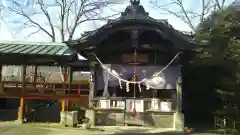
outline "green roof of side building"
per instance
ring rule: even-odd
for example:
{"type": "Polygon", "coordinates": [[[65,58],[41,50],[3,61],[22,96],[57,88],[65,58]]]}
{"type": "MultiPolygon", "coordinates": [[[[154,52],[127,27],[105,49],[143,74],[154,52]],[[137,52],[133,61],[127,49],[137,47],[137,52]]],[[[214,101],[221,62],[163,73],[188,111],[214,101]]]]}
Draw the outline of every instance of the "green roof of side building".
{"type": "Polygon", "coordinates": [[[68,47],[65,43],[60,43],[42,42],[28,42],[10,41],[0,41],[0,54],[15,54],[32,55],[50,55],[57,56],[70,55],[74,54],[74,51],[68,47]]]}

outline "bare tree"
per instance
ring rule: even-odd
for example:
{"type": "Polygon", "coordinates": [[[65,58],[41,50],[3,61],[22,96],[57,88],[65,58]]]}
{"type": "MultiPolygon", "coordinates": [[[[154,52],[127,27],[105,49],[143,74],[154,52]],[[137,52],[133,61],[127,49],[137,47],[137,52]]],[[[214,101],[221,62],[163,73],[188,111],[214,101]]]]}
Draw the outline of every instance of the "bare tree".
{"type": "Polygon", "coordinates": [[[88,21],[101,20],[106,20],[120,13],[117,13],[106,16],[102,16],[103,9],[110,6],[110,5],[123,3],[119,0],[111,0],[113,1],[107,0],[57,0],[53,1],[45,0],[33,0],[33,3],[26,3],[24,4],[18,3],[18,0],[12,0],[11,6],[4,7],[19,17],[9,22],[9,23],[14,25],[18,25],[18,33],[19,33],[27,28],[33,29],[34,31],[28,34],[27,38],[39,32],[43,32],[49,37],[51,38],[52,42],[55,42],[58,35],[60,33],[61,41],[65,41],[72,40],[77,28],[83,23],[88,21]]]}
{"type": "MultiPolygon", "coordinates": [[[[168,0],[167,4],[166,1],[167,0],[162,1],[164,0],[150,0],[151,4],[153,4],[153,6],[161,10],[162,10],[168,14],[174,15],[176,17],[180,19],[188,25],[192,30],[192,31],[196,31],[195,30],[194,20],[198,19],[198,22],[202,22],[209,14],[217,10],[219,10],[223,8],[229,1],[234,1],[232,0],[194,0],[195,3],[201,5],[196,6],[196,5],[193,7],[196,9],[192,9],[189,7],[185,6],[184,2],[187,2],[183,0],[168,0]],[[174,7],[175,8],[170,8],[170,7],[174,7]]],[[[192,1],[194,1],[193,0],[189,0],[192,1]]]]}

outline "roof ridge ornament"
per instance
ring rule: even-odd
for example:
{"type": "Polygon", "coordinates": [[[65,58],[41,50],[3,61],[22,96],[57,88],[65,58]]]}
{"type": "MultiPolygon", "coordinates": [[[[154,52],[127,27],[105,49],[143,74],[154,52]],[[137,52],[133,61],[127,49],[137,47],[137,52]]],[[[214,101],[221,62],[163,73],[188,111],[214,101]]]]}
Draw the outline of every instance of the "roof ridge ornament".
{"type": "Polygon", "coordinates": [[[149,14],[148,15],[148,11],[147,13],[142,5],[140,5],[140,0],[130,0],[131,5],[127,6],[127,7],[123,13],[121,14],[124,20],[125,19],[134,19],[138,18],[140,19],[147,18],[149,14]]]}
{"type": "Polygon", "coordinates": [[[140,5],[140,0],[130,0],[130,2],[132,6],[136,6],[140,5]]]}

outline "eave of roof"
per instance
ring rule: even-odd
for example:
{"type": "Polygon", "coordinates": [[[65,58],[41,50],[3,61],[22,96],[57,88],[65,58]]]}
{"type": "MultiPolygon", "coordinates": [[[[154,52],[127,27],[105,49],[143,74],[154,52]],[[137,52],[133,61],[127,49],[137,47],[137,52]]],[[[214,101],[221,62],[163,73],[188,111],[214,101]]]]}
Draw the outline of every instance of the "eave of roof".
{"type": "Polygon", "coordinates": [[[75,52],[64,43],[60,43],[42,42],[31,42],[13,41],[0,41],[0,54],[12,54],[31,55],[43,55],[58,56],[62,56],[73,55],[75,52]]]}
{"type": "Polygon", "coordinates": [[[95,39],[96,36],[101,35],[101,32],[107,30],[108,28],[112,29],[113,27],[114,26],[125,23],[132,22],[133,24],[136,23],[144,23],[147,25],[155,25],[155,26],[160,28],[167,29],[166,31],[169,31],[166,33],[170,33],[172,34],[168,36],[174,37],[173,36],[184,42],[184,44],[196,44],[194,40],[194,36],[185,34],[183,32],[176,30],[170,25],[166,19],[162,20],[161,19],[159,20],[153,18],[148,15],[148,12],[145,12],[145,11],[142,5],[139,5],[139,3],[135,3],[135,5],[129,5],[119,18],[111,20],[110,20],[104,25],[97,29],[92,31],[88,31],[83,34],[82,35],[79,39],[68,42],[66,42],[68,46],[73,47],[80,44],[82,48],[88,48],[87,46],[91,44],[92,45],[94,45],[96,40],[95,39]]]}

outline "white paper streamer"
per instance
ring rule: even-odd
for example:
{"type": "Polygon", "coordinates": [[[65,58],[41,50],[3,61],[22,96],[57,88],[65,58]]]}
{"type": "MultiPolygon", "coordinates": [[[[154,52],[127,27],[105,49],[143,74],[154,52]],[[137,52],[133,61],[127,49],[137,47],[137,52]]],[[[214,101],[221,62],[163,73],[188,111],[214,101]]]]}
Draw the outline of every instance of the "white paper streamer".
{"type": "Polygon", "coordinates": [[[138,83],[139,92],[141,92],[141,85],[142,84],[138,83]]]}
{"type": "Polygon", "coordinates": [[[130,90],[129,86],[129,82],[126,82],[126,91],[129,92],[130,90]]]}
{"type": "Polygon", "coordinates": [[[121,89],[121,81],[126,83],[126,91],[129,92],[130,90],[129,86],[130,82],[132,84],[139,84],[144,83],[146,85],[146,89],[148,90],[150,89],[152,84],[157,85],[157,83],[161,83],[160,84],[165,82],[163,75],[164,75],[163,73],[174,61],[181,53],[182,52],[177,53],[173,59],[162,69],[158,72],[153,75],[149,78],[145,78],[139,81],[131,81],[121,78],[119,74],[114,70],[107,68],[99,59],[95,54],[93,54],[103,69],[104,69],[111,75],[119,80],[119,84],[121,89]]]}
{"type": "MultiPolygon", "coordinates": [[[[109,75],[110,77],[109,72],[106,71],[108,70],[103,70],[104,82],[104,88],[103,97],[109,97],[110,95],[108,89],[108,87],[109,75]]],[[[110,70],[111,66],[110,64],[106,64],[106,65],[110,70]]]]}

